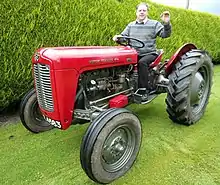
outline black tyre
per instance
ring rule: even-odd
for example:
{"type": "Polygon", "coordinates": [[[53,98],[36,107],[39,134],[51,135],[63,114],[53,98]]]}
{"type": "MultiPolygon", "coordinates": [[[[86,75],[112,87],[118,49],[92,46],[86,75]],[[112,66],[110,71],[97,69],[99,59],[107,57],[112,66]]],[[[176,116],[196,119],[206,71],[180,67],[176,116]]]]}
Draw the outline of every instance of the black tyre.
{"type": "Polygon", "coordinates": [[[106,184],[111,182],[124,175],[132,166],[138,154],[140,148],[141,142],[141,125],[139,119],[132,113],[125,109],[109,109],[98,116],[91,124],[88,128],[83,140],[81,147],[80,156],[81,163],[82,167],[91,180],[99,183],[106,184]]]}
{"type": "Polygon", "coordinates": [[[34,133],[37,133],[47,131],[53,129],[54,127],[47,122],[43,117],[41,113],[38,105],[36,93],[34,89],[32,89],[25,95],[21,102],[20,107],[20,117],[21,121],[25,128],[34,133]]]}
{"type": "Polygon", "coordinates": [[[213,66],[211,58],[205,51],[196,50],[192,50],[183,55],[178,63],[174,67],[172,72],[169,76],[170,82],[168,88],[168,92],[166,100],[167,107],[167,111],[171,120],[177,123],[187,125],[191,125],[197,122],[202,117],[204,113],[209,100],[209,98],[211,91],[213,71],[213,66]]]}

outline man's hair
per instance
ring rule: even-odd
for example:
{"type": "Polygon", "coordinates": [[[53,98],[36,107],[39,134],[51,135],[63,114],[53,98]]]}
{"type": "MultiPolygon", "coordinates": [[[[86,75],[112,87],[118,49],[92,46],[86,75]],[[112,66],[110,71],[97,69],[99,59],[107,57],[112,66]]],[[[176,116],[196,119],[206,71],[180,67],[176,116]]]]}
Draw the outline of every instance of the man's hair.
{"type": "Polygon", "coordinates": [[[140,5],[142,5],[146,6],[148,11],[149,11],[149,5],[146,3],[144,2],[139,3],[136,7],[136,11],[138,9],[140,5]]]}

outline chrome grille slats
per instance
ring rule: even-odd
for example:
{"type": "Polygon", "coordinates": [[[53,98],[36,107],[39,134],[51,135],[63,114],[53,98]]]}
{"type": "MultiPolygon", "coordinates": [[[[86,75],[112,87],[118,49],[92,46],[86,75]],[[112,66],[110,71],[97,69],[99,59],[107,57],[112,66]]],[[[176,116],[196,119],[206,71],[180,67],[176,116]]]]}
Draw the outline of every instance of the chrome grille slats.
{"type": "Polygon", "coordinates": [[[37,63],[39,64],[34,64],[34,73],[35,83],[36,87],[37,95],[38,102],[41,107],[42,108],[47,111],[52,112],[54,111],[54,106],[53,101],[51,84],[50,73],[50,67],[49,65],[41,64],[37,63]]]}

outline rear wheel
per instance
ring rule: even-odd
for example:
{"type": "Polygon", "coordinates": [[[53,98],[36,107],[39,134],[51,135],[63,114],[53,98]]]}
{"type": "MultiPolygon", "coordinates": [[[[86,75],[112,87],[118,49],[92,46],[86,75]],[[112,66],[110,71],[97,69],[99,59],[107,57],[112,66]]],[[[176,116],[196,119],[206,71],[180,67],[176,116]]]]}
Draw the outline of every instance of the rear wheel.
{"type": "Polygon", "coordinates": [[[25,128],[34,133],[37,133],[46,131],[50,130],[54,127],[47,122],[43,117],[41,113],[38,105],[36,93],[34,89],[32,89],[26,94],[21,102],[20,107],[20,117],[21,121],[25,128]]]}
{"type": "Polygon", "coordinates": [[[132,166],[138,154],[141,143],[141,125],[139,119],[133,114],[125,109],[110,109],[100,114],[93,122],[92,122],[87,131],[84,137],[82,142],[80,155],[81,163],[82,167],[88,176],[94,181],[100,183],[109,183],[124,175],[132,166]]]}
{"type": "Polygon", "coordinates": [[[182,56],[180,61],[175,65],[173,70],[169,77],[170,82],[168,88],[168,92],[166,100],[167,107],[167,111],[171,120],[177,123],[188,125],[196,123],[203,115],[207,106],[209,98],[211,91],[213,71],[213,67],[211,59],[206,52],[203,52],[198,50],[195,50],[188,52],[183,56],[182,56]]]}

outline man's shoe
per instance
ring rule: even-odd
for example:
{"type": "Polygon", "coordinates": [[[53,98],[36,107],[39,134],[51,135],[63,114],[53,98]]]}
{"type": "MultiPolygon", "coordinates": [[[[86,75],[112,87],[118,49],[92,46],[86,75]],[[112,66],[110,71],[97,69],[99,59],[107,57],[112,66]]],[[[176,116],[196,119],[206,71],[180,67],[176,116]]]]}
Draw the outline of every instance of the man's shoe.
{"type": "Polygon", "coordinates": [[[146,102],[148,99],[148,94],[146,93],[147,94],[143,94],[141,98],[142,100],[142,102],[146,102]]]}
{"type": "Polygon", "coordinates": [[[134,99],[136,103],[140,103],[145,102],[148,100],[148,90],[145,89],[147,88],[139,88],[134,94],[134,99]]]}

